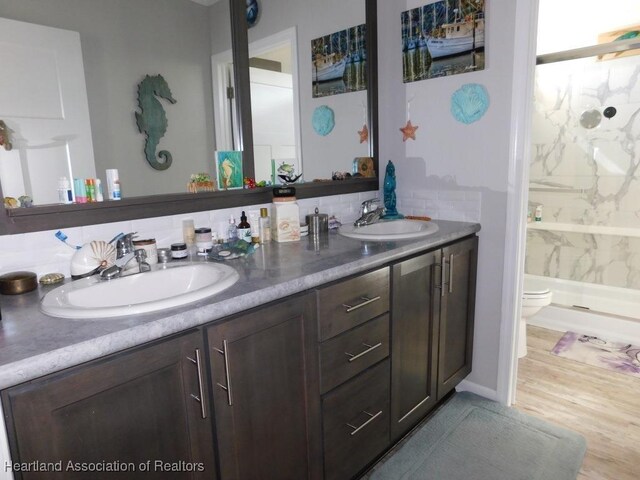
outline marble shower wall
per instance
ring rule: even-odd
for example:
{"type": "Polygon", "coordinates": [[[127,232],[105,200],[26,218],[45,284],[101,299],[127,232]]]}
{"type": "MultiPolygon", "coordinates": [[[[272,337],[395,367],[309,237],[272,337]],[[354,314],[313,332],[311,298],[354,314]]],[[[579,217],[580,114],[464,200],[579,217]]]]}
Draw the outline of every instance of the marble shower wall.
{"type": "Polygon", "coordinates": [[[526,273],[640,290],[640,56],[629,56],[611,60],[599,60],[594,57],[538,66],[536,74],[530,179],[529,207],[534,212],[536,205],[543,205],[543,230],[528,230],[526,273]],[[607,107],[614,107],[618,112],[610,120],[602,116],[600,124],[594,128],[585,128],[579,120],[585,111],[595,110],[602,114],[607,107]],[[608,227],[596,233],[566,232],[553,230],[556,223],[608,227]],[[632,235],[619,229],[639,229],[632,235]]]}

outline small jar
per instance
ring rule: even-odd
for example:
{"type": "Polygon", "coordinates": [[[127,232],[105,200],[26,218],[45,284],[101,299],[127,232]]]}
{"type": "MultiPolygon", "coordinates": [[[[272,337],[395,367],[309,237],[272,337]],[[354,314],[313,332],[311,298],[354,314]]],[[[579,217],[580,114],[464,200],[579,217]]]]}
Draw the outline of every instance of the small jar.
{"type": "Polygon", "coordinates": [[[146,253],[146,261],[149,265],[153,265],[158,263],[158,258],[156,240],[154,239],[144,239],[142,240],[134,240],[133,245],[135,249],[143,249],[146,253]]]}
{"type": "Polygon", "coordinates": [[[172,259],[186,259],[188,256],[188,252],[186,243],[175,243],[171,245],[171,251],[172,259]]]}
{"type": "Polygon", "coordinates": [[[213,246],[211,228],[205,227],[203,228],[197,228],[195,231],[195,238],[198,255],[205,255],[211,250],[213,246]]]}

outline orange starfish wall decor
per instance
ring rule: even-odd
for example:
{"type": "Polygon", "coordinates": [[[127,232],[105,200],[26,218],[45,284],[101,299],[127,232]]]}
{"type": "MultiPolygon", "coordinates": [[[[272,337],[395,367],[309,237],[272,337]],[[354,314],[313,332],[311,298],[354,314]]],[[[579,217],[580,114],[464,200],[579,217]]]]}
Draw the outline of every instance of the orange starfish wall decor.
{"type": "Polygon", "coordinates": [[[406,125],[398,130],[402,131],[403,137],[403,142],[406,142],[408,138],[409,139],[415,140],[416,138],[416,130],[420,127],[416,126],[413,126],[410,120],[408,120],[406,125]]]}
{"type": "Polygon", "coordinates": [[[358,133],[360,138],[360,142],[361,144],[367,142],[369,137],[369,133],[368,128],[366,124],[364,124],[362,130],[358,131],[358,133]]]}

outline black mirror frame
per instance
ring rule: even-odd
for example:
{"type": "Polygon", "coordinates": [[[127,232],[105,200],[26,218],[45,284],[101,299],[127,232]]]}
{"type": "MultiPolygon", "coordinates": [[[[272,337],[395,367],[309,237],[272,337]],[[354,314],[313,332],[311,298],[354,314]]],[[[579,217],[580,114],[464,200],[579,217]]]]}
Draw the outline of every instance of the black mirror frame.
{"type": "MultiPolygon", "coordinates": [[[[14,234],[162,216],[243,206],[270,202],[272,197],[271,188],[258,188],[193,194],[189,193],[143,196],[120,200],[87,204],[49,205],[10,209],[0,208],[0,235],[14,234]]],[[[237,93],[236,105],[240,128],[238,146],[243,152],[243,167],[247,176],[254,176],[253,156],[253,141],[251,117],[251,103],[249,87],[249,63],[245,0],[230,0],[234,70],[237,93]]],[[[379,174],[378,109],[378,85],[377,76],[378,60],[377,37],[377,0],[365,0],[366,8],[367,41],[368,117],[370,155],[373,159],[375,171],[379,174]]],[[[299,199],[379,190],[379,177],[369,178],[357,178],[341,181],[305,183],[296,186],[296,195],[299,199]]],[[[0,199],[4,197],[0,185],[0,199]]]]}

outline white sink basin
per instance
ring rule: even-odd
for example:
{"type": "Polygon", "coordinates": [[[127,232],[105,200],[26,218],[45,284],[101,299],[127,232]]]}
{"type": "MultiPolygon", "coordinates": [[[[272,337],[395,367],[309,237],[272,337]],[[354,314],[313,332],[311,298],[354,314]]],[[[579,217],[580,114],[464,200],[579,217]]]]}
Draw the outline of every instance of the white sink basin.
{"type": "Polygon", "coordinates": [[[68,318],[97,318],[123,316],[151,312],[179,306],[202,299],[220,292],[232,286],[240,277],[233,268],[226,265],[214,263],[192,263],[187,265],[173,266],[139,274],[128,275],[108,281],[100,280],[97,275],[83,279],[58,287],[45,295],[41,302],[40,307],[43,312],[52,316],[68,318]]]}
{"type": "Polygon", "coordinates": [[[420,238],[430,235],[438,231],[438,225],[432,221],[411,220],[402,219],[398,220],[392,220],[382,221],[369,225],[358,227],[351,225],[344,225],[339,228],[339,233],[344,236],[351,238],[363,240],[376,241],[402,240],[420,238]]]}

